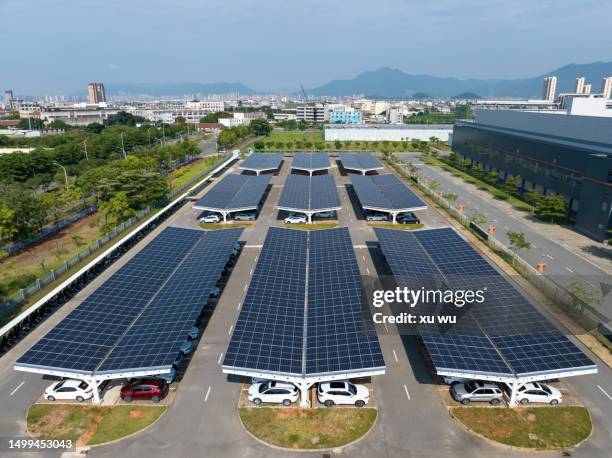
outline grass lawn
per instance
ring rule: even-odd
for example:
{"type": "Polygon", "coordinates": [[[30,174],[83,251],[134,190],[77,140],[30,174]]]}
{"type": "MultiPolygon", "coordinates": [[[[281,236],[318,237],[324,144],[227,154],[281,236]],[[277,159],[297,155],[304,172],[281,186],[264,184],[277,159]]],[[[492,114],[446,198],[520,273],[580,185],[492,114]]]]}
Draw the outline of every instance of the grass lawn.
{"type": "Polygon", "coordinates": [[[580,407],[546,407],[528,408],[496,409],[477,407],[455,407],[451,412],[453,416],[471,430],[497,442],[518,447],[541,449],[555,449],[571,447],[586,439],[591,432],[592,428],[591,418],[586,408],[580,407]]]}
{"type": "Polygon", "coordinates": [[[337,223],[333,223],[324,223],[302,224],[284,224],[286,228],[304,230],[313,230],[328,229],[335,228],[339,225],[337,223]]]}
{"type": "Polygon", "coordinates": [[[367,225],[374,227],[379,227],[387,229],[402,230],[414,230],[423,228],[424,224],[421,223],[417,224],[395,224],[388,222],[368,222],[367,225]]]}
{"type": "Polygon", "coordinates": [[[30,433],[36,437],[47,439],[70,439],[80,446],[100,444],[118,439],[136,432],[151,424],[166,411],[167,406],[125,406],[99,407],[72,405],[41,405],[32,405],[28,412],[27,419],[27,426],[30,433]]]}
{"type": "Polygon", "coordinates": [[[218,230],[234,228],[244,228],[252,226],[255,222],[249,222],[243,221],[245,222],[220,223],[200,223],[199,225],[202,229],[213,230],[218,230]]]}
{"type": "Polygon", "coordinates": [[[180,186],[217,163],[224,159],[224,157],[218,155],[214,155],[199,159],[174,171],[170,175],[171,187],[174,189],[180,186]]]}
{"type": "Polygon", "coordinates": [[[356,440],[366,434],[375,422],[377,417],[377,409],[367,408],[342,408],[310,409],[288,408],[266,408],[239,408],[239,414],[247,430],[257,437],[265,442],[282,447],[298,449],[316,449],[338,447],[356,440]]]}
{"type": "MultiPolygon", "coordinates": [[[[291,141],[294,145],[298,140],[304,143],[308,141],[314,144],[323,142],[323,138],[322,131],[319,130],[315,131],[301,131],[273,131],[266,137],[262,140],[266,146],[267,151],[276,149],[275,145],[270,148],[267,144],[269,142],[281,142],[284,144],[291,141]]],[[[284,150],[286,148],[283,146],[280,150],[284,150]]]]}

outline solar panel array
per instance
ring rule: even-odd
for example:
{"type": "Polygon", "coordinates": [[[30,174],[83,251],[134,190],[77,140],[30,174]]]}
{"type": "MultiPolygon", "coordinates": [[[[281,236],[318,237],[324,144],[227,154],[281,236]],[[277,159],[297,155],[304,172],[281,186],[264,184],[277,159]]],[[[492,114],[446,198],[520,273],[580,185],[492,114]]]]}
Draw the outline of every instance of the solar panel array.
{"type": "Polygon", "coordinates": [[[320,170],[330,168],[329,158],[327,153],[295,153],[292,163],[292,168],[300,169],[305,170],[320,170]]]}
{"type": "Polygon", "coordinates": [[[259,171],[264,170],[277,170],[282,160],[282,154],[278,153],[253,153],[238,167],[242,169],[259,171]]]}
{"type": "Polygon", "coordinates": [[[211,289],[219,277],[243,229],[233,229],[208,232],[170,227],[163,231],[100,286],[17,361],[17,365],[40,366],[59,370],[89,373],[95,371],[122,371],[171,365],[199,312],[206,302],[211,289]]]}
{"type": "Polygon", "coordinates": [[[271,178],[271,174],[254,176],[235,174],[229,174],[218,183],[200,199],[195,203],[194,208],[201,209],[223,211],[257,208],[270,182],[271,178]]]}
{"type": "Polygon", "coordinates": [[[288,175],[280,197],[278,207],[284,209],[289,209],[299,211],[312,211],[330,209],[337,209],[341,208],[341,203],[333,175],[328,174],[311,176],[299,175],[288,175]]]}
{"type": "Polygon", "coordinates": [[[363,315],[365,304],[360,274],[347,228],[308,232],[272,227],[268,233],[223,363],[224,367],[251,371],[300,376],[374,370],[384,368],[384,362],[376,334],[363,315]]]}
{"type": "MultiPolygon", "coordinates": [[[[443,307],[438,305],[436,310],[453,311],[458,315],[458,324],[448,328],[431,325],[419,326],[420,334],[437,369],[519,376],[529,374],[595,368],[595,364],[550,322],[503,276],[452,229],[446,228],[409,232],[375,228],[383,252],[399,286],[418,289],[423,285],[423,279],[427,278],[433,284],[441,284],[448,290],[472,290],[485,289],[485,302],[458,309],[453,305],[443,307]]],[[[430,305],[421,304],[411,310],[423,313],[431,313],[430,305]]]]}
{"type": "Polygon", "coordinates": [[[378,169],[382,169],[383,167],[381,163],[369,153],[340,153],[339,155],[343,166],[345,169],[358,170],[365,170],[365,171],[378,169]]]}
{"type": "Polygon", "coordinates": [[[393,211],[398,210],[407,211],[413,209],[421,208],[426,206],[424,202],[397,177],[392,174],[366,176],[358,175],[351,175],[351,182],[354,189],[361,204],[365,208],[393,211]]]}

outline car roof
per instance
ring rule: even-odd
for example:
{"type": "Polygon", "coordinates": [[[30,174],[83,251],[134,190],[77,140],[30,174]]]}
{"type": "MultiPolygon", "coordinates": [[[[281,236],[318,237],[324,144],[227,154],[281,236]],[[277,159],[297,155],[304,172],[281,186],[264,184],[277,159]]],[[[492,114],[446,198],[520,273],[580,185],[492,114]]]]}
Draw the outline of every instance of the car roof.
{"type": "Polygon", "coordinates": [[[79,387],[80,384],[84,382],[81,380],[68,379],[66,380],[59,381],[55,384],[57,385],[61,383],[62,383],[62,387],[79,387]]]}
{"type": "Polygon", "coordinates": [[[142,378],[144,379],[139,379],[134,381],[132,384],[133,386],[140,385],[161,385],[165,383],[163,380],[155,378],[142,378]]]}

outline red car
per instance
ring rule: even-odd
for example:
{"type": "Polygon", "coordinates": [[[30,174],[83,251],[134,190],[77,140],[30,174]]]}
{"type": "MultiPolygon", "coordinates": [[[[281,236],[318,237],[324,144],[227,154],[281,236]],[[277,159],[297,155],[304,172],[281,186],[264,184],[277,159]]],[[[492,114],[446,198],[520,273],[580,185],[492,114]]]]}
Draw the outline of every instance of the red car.
{"type": "Polygon", "coordinates": [[[127,402],[130,402],[135,399],[149,399],[156,403],[165,397],[168,393],[169,389],[168,385],[164,380],[156,379],[141,379],[126,384],[122,387],[120,395],[123,400],[127,402]]]}

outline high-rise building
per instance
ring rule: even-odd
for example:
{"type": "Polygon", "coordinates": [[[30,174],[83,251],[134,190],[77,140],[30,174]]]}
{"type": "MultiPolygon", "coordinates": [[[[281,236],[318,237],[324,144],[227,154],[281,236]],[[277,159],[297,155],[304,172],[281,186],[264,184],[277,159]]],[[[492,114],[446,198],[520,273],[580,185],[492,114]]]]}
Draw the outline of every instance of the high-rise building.
{"type": "Polygon", "coordinates": [[[602,91],[601,91],[604,98],[609,99],[612,94],[612,76],[608,76],[603,79],[602,86],[602,91]]]}
{"type": "Polygon", "coordinates": [[[5,108],[7,109],[11,109],[14,98],[12,90],[5,90],[4,94],[3,103],[5,108]]]}
{"type": "Polygon", "coordinates": [[[88,104],[97,104],[101,102],[106,102],[105,88],[103,83],[88,83],[88,104]]]}
{"type": "Polygon", "coordinates": [[[585,78],[584,76],[582,77],[576,78],[576,82],[575,93],[578,94],[583,94],[585,83],[585,78]]]}
{"type": "Polygon", "coordinates": [[[557,76],[552,76],[544,78],[543,97],[544,100],[554,101],[556,97],[557,76]]]}
{"type": "Polygon", "coordinates": [[[589,95],[591,93],[592,85],[590,84],[585,84],[583,90],[583,94],[585,95],[589,95]]]}

